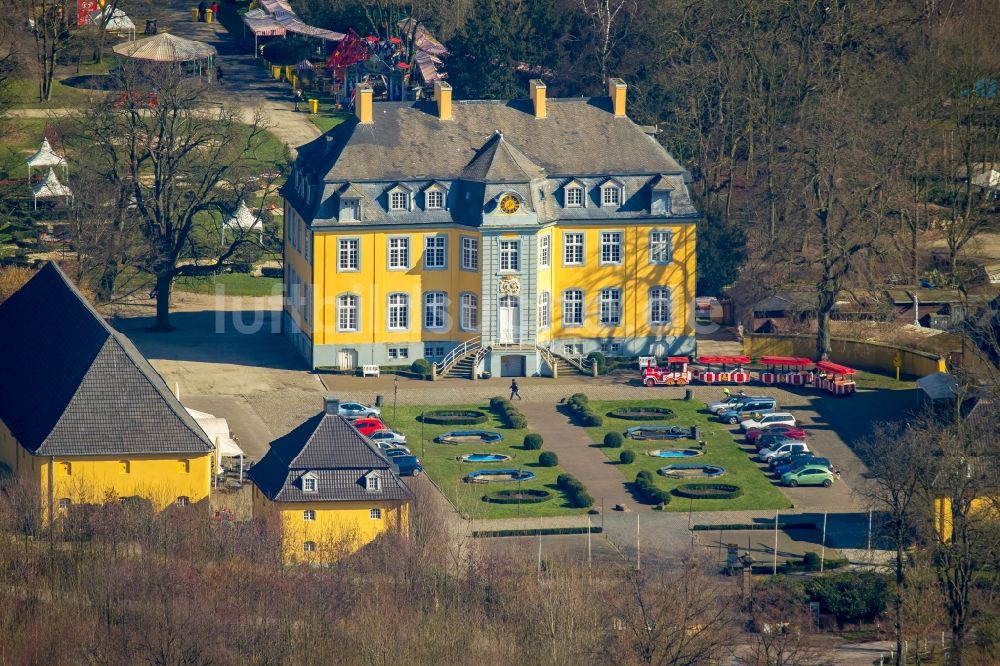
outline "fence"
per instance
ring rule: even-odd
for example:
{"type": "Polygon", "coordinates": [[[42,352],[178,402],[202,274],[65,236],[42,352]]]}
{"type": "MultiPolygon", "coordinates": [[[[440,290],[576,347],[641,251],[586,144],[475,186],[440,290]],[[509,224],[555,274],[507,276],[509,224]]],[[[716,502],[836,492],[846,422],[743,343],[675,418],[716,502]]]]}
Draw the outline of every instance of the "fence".
{"type": "MultiPolygon", "coordinates": [[[[895,372],[894,357],[899,353],[901,374],[919,377],[947,371],[945,359],[932,353],[882,343],[858,341],[835,337],[831,339],[831,360],[847,365],[864,369],[883,371],[891,374],[895,372]]],[[[744,339],[744,353],[752,357],[767,356],[793,356],[815,358],[816,336],[788,334],[747,334],[744,339]]]]}

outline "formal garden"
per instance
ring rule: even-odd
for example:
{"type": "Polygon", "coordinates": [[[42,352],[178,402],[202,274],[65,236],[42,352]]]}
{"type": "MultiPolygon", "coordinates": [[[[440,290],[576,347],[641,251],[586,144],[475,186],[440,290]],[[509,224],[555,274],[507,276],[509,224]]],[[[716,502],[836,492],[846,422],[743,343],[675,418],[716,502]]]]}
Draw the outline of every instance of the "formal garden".
{"type": "Polygon", "coordinates": [[[425,472],[465,518],[484,519],[571,515],[584,513],[590,499],[583,488],[559,466],[558,456],[547,450],[540,437],[528,430],[522,416],[503,399],[494,398],[490,404],[458,405],[443,408],[439,406],[413,406],[383,407],[383,419],[393,429],[406,435],[408,448],[422,461],[425,472]],[[480,475],[480,479],[493,478],[487,482],[466,482],[467,475],[481,471],[515,473],[480,475]],[[488,435],[484,437],[479,433],[499,433],[502,438],[498,441],[488,435]],[[490,460],[473,454],[496,454],[496,460],[490,460]]]}
{"type": "Polygon", "coordinates": [[[705,405],[699,401],[671,400],[591,401],[583,397],[569,400],[563,409],[571,413],[576,423],[585,428],[592,441],[609,459],[617,464],[623,475],[650,504],[664,503],[664,511],[782,509],[791,507],[791,503],[750,457],[737,444],[732,433],[705,410],[705,405]],[[630,427],[675,426],[683,431],[697,426],[699,438],[659,439],[634,439],[623,435],[630,427]],[[670,477],[659,473],[659,469],[669,467],[670,477]],[[661,451],[663,457],[648,454],[661,451]],[[704,451],[699,445],[699,441],[705,441],[704,451]]]}

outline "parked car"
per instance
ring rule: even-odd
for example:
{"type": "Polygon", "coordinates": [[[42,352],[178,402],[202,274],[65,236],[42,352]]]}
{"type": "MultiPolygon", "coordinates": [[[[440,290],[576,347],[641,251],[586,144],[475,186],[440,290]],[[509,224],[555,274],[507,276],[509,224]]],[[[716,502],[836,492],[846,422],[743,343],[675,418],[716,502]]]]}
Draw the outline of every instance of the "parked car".
{"type": "Polygon", "coordinates": [[[791,464],[798,460],[810,457],[815,455],[810,451],[794,451],[787,455],[772,457],[767,464],[772,471],[776,469],[779,465],[787,464],[791,464]]]}
{"type": "Polygon", "coordinates": [[[423,472],[423,468],[419,459],[411,455],[406,456],[398,456],[392,459],[392,461],[396,467],[397,474],[401,476],[417,476],[423,472]]]}
{"type": "Polygon", "coordinates": [[[786,472],[781,478],[782,484],[791,487],[813,485],[819,485],[825,487],[831,487],[835,480],[835,475],[828,467],[821,465],[806,465],[797,470],[786,472]]]}
{"type": "Polygon", "coordinates": [[[365,417],[352,420],[352,424],[363,436],[370,437],[373,433],[387,429],[386,425],[380,418],[374,418],[365,417]]]}
{"type": "Polygon", "coordinates": [[[406,443],[406,436],[388,429],[374,431],[369,435],[366,436],[373,441],[378,442],[385,442],[402,445],[406,443]]]}
{"type": "Polygon", "coordinates": [[[782,444],[774,449],[764,449],[759,452],[758,456],[759,460],[766,463],[775,458],[783,458],[796,452],[809,452],[808,446],[803,442],[790,441],[782,444]]]}
{"type": "Polygon", "coordinates": [[[350,419],[354,419],[362,417],[380,417],[380,408],[357,402],[341,402],[338,407],[338,414],[346,417],[350,419]]]}
{"type": "Polygon", "coordinates": [[[755,413],[753,418],[748,419],[741,422],[741,428],[744,432],[750,429],[762,428],[769,425],[780,424],[794,426],[796,425],[796,419],[792,414],[785,412],[776,412],[768,414],[762,414],[758,418],[755,413]]]}
{"type": "Polygon", "coordinates": [[[777,401],[773,398],[755,398],[745,402],[739,403],[736,407],[724,412],[719,416],[719,420],[724,423],[735,425],[745,420],[753,419],[762,415],[774,413],[777,408],[777,401]]]}
{"type": "Polygon", "coordinates": [[[747,430],[745,434],[747,439],[750,443],[754,443],[761,437],[766,434],[784,434],[795,439],[805,440],[806,434],[805,430],[800,427],[777,423],[779,424],[771,424],[766,427],[747,430]]]}
{"type": "Polygon", "coordinates": [[[769,434],[762,437],[755,442],[755,445],[757,452],[766,448],[772,449],[776,446],[789,441],[804,441],[804,439],[798,437],[790,436],[786,433],[779,433],[777,434],[769,434]]]}
{"type": "Polygon", "coordinates": [[[400,447],[382,451],[387,457],[392,458],[403,456],[410,455],[410,451],[404,447],[400,447]]]}
{"type": "Polygon", "coordinates": [[[411,452],[409,448],[403,445],[390,442],[376,442],[376,446],[382,451],[386,453],[390,451],[400,451],[410,455],[411,452]]]}
{"type": "Polygon", "coordinates": [[[807,465],[813,464],[818,465],[825,466],[832,471],[834,471],[829,459],[816,456],[810,453],[798,456],[790,456],[784,459],[779,460],[777,465],[773,466],[773,471],[779,479],[786,473],[790,471],[796,471],[807,465]]]}
{"type": "Polygon", "coordinates": [[[724,400],[708,404],[707,407],[710,412],[718,416],[727,411],[734,409],[740,404],[747,401],[761,399],[774,399],[769,396],[758,396],[734,395],[724,400]]]}

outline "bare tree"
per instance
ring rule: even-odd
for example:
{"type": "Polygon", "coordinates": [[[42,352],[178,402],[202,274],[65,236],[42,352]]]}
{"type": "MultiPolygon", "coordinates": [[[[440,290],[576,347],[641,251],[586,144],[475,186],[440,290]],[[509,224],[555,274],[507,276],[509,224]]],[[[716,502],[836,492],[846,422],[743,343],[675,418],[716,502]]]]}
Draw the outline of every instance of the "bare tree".
{"type": "Polygon", "coordinates": [[[69,23],[71,16],[75,16],[76,5],[63,0],[29,0],[28,7],[32,23],[32,30],[35,40],[39,82],[39,99],[46,102],[51,99],[52,87],[59,55],[69,44],[70,32],[69,23]]]}
{"type": "Polygon", "coordinates": [[[787,585],[781,584],[780,580],[757,587],[749,612],[749,621],[752,628],[749,644],[745,649],[737,650],[737,662],[746,666],[818,666],[832,663],[823,659],[823,653],[816,644],[812,619],[802,598],[794,593],[787,585]]]}
{"type": "Polygon", "coordinates": [[[609,58],[617,43],[622,37],[628,21],[630,11],[634,11],[634,0],[580,0],[582,11],[591,19],[597,43],[597,55],[599,72],[602,83],[606,83],[608,78],[608,64],[609,58]]]}

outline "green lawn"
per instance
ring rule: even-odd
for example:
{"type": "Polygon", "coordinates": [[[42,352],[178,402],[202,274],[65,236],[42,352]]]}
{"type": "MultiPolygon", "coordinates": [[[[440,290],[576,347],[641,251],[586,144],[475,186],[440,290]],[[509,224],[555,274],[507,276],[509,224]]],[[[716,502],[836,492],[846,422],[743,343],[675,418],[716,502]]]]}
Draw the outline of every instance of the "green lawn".
{"type": "MultiPolygon", "coordinates": [[[[427,424],[423,426],[423,444],[421,440],[422,425],[418,419],[422,412],[445,407],[400,406],[394,411],[390,404],[382,408],[383,419],[395,430],[406,435],[410,450],[421,459],[427,473],[464,517],[476,519],[535,517],[580,514],[585,510],[568,507],[564,494],[555,487],[556,477],[564,471],[559,467],[549,468],[539,466],[537,462],[539,451],[527,451],[522,448],[523,437],[530,431],[505,428],[488,410],[488,405],[464,405],[447,407],[455,410],[474,409],[489,413],[489,422],[480,425],[451,427],[427,424]],[[521,489],[544,489],[552,493],[552,498],[543,503],[516,505],[486,503],[481,498],[487,491],[518,488],[517,482],[478,484],[467,484],[462,479],[469,472],[484,468],[504,469],[523,468],[535,473],[535,479],[521,483],[521,489]],[[504,441],[491,445],[456,445],[436,443],[432,439],[445,432],[463,429],[480,429],[501,432],[504,441]],[[511,456],[511,460],[500,463],[463,463],[457,460],[458,456],[474,452],[502,453],[511,456]]],[[[428,384],[428,390],[432,390],[432,384],[428,384]]]]}
{"type": "Polygon", "coordinates": [[[620,452],[626,448],[636,453],[635,463],[619,466],[627,480],[633,480],[640,470],[647,470],[654,474],[658,487],[672,489],[685,483],[708,482],[732,483],[743,488],[743,496],[732,500],[691,500],[675,496],[665,509],[675,511],[777,509],[790,508],[792,504],[736,443],[726,427],[708,414],[703,403],[694,401],[652,399],[624,401],[591,401],[590,405],[595,412],[604,416],[604,425],[586,429],[590,437],[611,460],[618,461],[620,452]],[[693,440],[636,441],[625,437],[622,450],[603,447],[604,434],[613,431],[623,433],[627,427],[652,423],[609,417],[607,413],[619,407],[640,405],[667,407],[676,414],[672,420],[653,422],[686,427],[698,425],[701,431],[700,436],[707,444],[706,455],[685,459],[658,458],[647,455],[648,451],[655,449],[688,448],[697,445],[693,440]],[[656,473],[659,468],[672,463],[703,463],[723,466],[727,473],[716,479],[670,479],[656,473]]]}
{"type": "Polygon", "coordinates": [[[309,114],[309,120],[318,127],[323,134],[327,133],[334,127],[342,123],[350,115],[343,113],[325,113],[321,112],[320,114],[309,114]]]}
{"type": "MultiPolygon", "coordinates": [[[[0,135],[3,139],[0,143],[0,173],[3,177],[15,179],[27,179],[27,166],[24,160],[39,149],[48,121],[47,119],[33,119],[9,117],[0,120],[0,135]]],[[[62,173],[57,174],[62,180],[62,173]]]]}
{"type": "Polygon", "coordinates": [[[215,294],[217,289],[224,289],[224,294],[228,296],[268,296],[281,293],[281,282],[280,278],[256,277],[248,274],[236,273],[222,274],[214,277],[181,277],[176,280],[174,288],[177,291],[202,294],[215,294]]]}
{"type": "MultiPolygon", "coordinates": [[[[51,99],[46,102],[39,101],[38,84],[37,79],[15,79],[11,81],[9,89],[14,108],[25,109],[40,109],[83,108],[92,101],[108,94],[107,92],[63,85],[59,79],[77,75],[74,68],[70,71],[59,74],[53,81],[51,99]]],[[[101,73],[100,70],[93,72],[89,72],[87,67],[82,67],[80,75],[95,73],[101,73]]]]}

